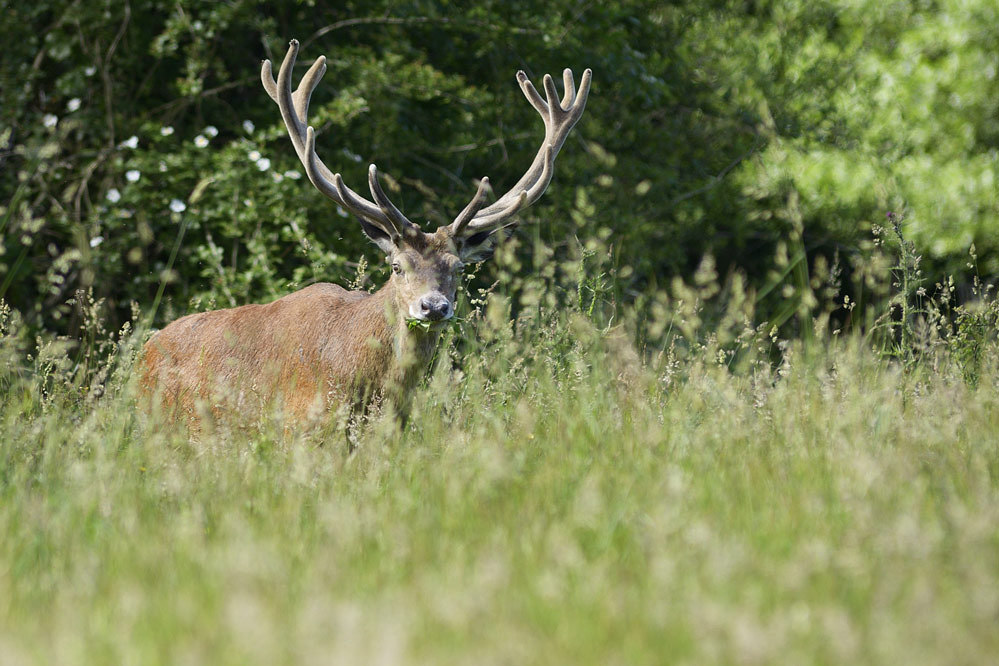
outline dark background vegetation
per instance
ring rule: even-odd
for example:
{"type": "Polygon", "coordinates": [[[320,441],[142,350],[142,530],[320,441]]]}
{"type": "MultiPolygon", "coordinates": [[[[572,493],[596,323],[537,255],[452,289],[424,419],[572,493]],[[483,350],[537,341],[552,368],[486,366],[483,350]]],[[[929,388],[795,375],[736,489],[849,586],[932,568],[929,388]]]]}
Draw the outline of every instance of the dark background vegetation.
{"type": "Polygon", "coordinates": [[[393,177],[393,198],[410,217],[432,226],[449,221],[474,192],[474,179],[487,174],[501,192],[525,171],[542,138],[541,123],[514,83],[518,68],[533,77],[591,66],[595,78],[586,113],[559,157],[554,182],[542,201],[526,213],[519,237],[540,239],[558,257],[595,240],[616,267],[614,289],[624,299],[690,275],[709,253],[722,276],[738,271],[773,301],[761,305],[777,311],[794,292],[773,287],[821,263],[850,277],[888,211],[905,212],[904,234],[915,242],[930,283],[947,272],[962,272],[974,243],[981,273],[999,271],[999,50],[999,8],[993,0],[975,2],[859,0],[851,3],[806,0],[634,2],[564,0],[291,2],[17,0],[4,3],[0,25],[0,294],[37,330],[73,335],[79,325],[78,293],[91,289],[117,324],[158,301],[156,324],[194,309],[267,300],[317,280],[376,284],[381,258],[354,221],[344,218],[306,181],[275,107],[258,82],[261,58],[280,61],[291,37],[302,41],[299,74],[320,53],[329,57],[329,69],[314,98],[310,121],[319,130],[319,153],[351,185],[362,190],[369,161],[393,177]]]}

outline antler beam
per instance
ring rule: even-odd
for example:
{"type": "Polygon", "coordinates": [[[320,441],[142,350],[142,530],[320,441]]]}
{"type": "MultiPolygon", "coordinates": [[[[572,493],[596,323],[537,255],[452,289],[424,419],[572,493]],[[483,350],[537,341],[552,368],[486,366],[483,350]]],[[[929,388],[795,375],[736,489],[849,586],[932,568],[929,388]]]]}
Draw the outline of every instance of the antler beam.
{"type": "Polygon", "coordinates": [[[493,204],[483,207],[484,193],[482,184],[472,201],[450,226],[452,233],[456,236],[465,236],[501,228],[507,220],[523,208],[534,203],[544,193],[552,177],[555,159],[571,130],[582,115],[590,87],[592,74],[590,68],[584,71],[578,92],[570,68],[563,71],[564,92],[560,101],[552,76],[546,74],[543,79],[545,98],[540,95],[523,71],[517,72],[517,80],[527,99],[541,116],[545,126],[545,137],[540,149],[528,170],[516,184],[493,204]]]}
{"type": "Polygon", "coordinates": [[[378,227],[394,240],[418,228],[387,197],[378,179],[376,165],[369,166],[369,185],[374,203],[345,186],[341,174],[332,172],[320,159],[315,150],[315,130],[307,123],[308,109],[312,94],[326,70],[326,57],[321,56],[313,63],[293,93],[291,85],[292,73],[298,55],[299,45],[298,40],[292,40],[275,81],[270,60],[263,60],[261,71],[261,81],[269,96],[277,103],[292,142],[311,182],[326,196],[361,219],[378,227]]]}

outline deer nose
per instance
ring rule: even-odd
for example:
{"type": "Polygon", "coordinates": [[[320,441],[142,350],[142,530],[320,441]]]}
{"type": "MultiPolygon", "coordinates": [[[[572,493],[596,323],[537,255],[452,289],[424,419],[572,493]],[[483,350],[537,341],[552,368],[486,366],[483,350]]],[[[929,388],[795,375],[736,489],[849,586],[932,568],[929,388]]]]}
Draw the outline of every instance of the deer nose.
{"type": "Polygon", "coordinates": [[[447,318],[451,315],[451,304],[447,298],[440,294],[430,294],[422,298],[420,302],[421,311],[427,320],[438,321],[447,318]]]}

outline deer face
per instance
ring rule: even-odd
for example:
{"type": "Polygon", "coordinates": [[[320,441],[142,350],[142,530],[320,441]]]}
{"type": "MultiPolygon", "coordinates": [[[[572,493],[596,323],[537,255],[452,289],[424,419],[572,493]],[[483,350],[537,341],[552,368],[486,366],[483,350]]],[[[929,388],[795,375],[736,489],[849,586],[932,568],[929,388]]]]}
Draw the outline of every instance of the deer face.
{"type": "Polygon", "coordinates": [[[421,234],[412,234],[397,242],[388,254],[388,260],[392,268],[391,280],[403,311],[406,317],[424,321],[442,321],[453,317],[456,291],[464,264],[460,260],[454,243],[444,234],[421,234]]]}

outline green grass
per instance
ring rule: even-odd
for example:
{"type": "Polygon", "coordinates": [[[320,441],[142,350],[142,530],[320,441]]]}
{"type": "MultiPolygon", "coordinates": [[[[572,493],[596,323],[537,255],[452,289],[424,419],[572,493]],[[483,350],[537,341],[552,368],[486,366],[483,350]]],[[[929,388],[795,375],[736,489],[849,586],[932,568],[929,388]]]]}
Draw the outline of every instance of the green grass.
{"type": "Polygon", "coordinates": [[[644,362],[613,334],[602,334],[567,316],[478,335],[484,341],[446,359],[414,399],[413,421],[403,433],[386,417],[362,427],[354,454],[336,428],[293,434],[270,422],[190,440],[183,432],[137,412],[125,371],[111,377],[107,395],[87,398],[36,359],[33,372],[6,371],[0,406],[0,664],[725,663],[995,663],[999,657],[999,354],[990,346],[973,384],[946,354],[906,366],[885,361],[858,338],[833,339],[808,347],[790,343],[776,372],[766,363],[717,364],[710,348],[678,354],[671,362],[644,362]]]}

